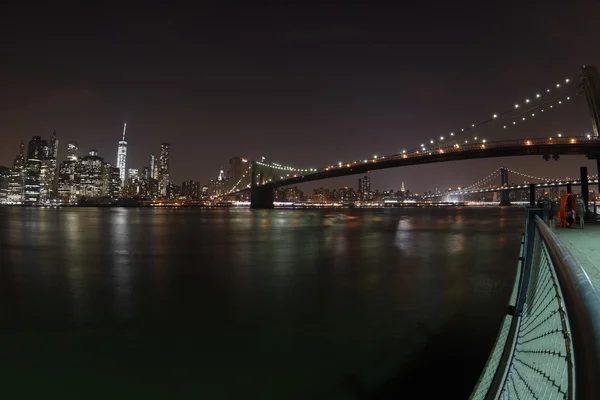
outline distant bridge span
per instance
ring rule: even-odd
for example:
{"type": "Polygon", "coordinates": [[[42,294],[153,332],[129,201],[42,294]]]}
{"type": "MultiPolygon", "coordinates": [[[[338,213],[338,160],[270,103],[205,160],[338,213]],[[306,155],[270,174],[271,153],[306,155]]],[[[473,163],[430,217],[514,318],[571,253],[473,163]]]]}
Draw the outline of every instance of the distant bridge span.
{"type": "Polygon", "coordinates": [[[275,174],[268,176],[264,169],[270,169],[267,164],[253,161],[252,170],[252,208],[273,208],[273,190],[278,187],[298,184],[313,181],[365,173],[369,171],[415,165],[453,161],[489,158],[534,155],[542,156],[548,161],[551,157],[556,159],[561,155],[584,155],[591,159],[600,160],[600,138],[593,136],[587,137],[561,137],[513,140],[462,145],[450,144],[422,151],[418,150],[412,152],[381,157],[333,166],[324,167],[313,172],[296,173],[279,176],[275,174]]]}

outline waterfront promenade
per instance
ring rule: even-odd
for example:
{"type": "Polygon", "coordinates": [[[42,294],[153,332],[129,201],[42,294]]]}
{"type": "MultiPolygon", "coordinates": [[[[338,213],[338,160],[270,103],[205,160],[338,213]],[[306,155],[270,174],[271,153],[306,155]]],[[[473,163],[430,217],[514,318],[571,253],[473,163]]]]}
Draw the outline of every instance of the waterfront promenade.
{"type": "Polygon", "coordinates": [[[599,249],[600,241],[600,224],[595,223],[586,224],[583,230],[578,227],[574,228],[564,229],[556,227],[553,230],[558,237],[569,249],[577,261],[585,271],[596,288],[600,293],[600,253],[599,249]]]}

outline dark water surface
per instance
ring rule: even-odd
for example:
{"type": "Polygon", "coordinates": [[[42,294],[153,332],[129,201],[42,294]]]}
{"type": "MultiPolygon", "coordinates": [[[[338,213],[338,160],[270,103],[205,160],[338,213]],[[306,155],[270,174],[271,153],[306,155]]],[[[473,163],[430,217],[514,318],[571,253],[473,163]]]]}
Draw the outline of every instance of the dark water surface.
{"type": "Polygon", "coordinates": [[[0,208],[0,398],[107,398],[282,399],[466,398],[474,385],[495,339],[512,287],[524,221],[524,209],[411,209],[327,211],[295,210],[252,211],[243,209],[204,210],[0,208]]]}

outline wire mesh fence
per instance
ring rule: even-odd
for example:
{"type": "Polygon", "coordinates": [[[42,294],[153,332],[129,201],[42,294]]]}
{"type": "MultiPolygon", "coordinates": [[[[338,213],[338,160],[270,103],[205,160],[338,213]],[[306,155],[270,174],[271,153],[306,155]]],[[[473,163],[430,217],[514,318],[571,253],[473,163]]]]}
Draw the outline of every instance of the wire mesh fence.
{"type": "Polygon", "coordinates": [[[570,330],[566,311],[559,283],[547,248],[540,235],[539,230],[535,229],[531,267],[531,272],[522,313],[518,321],[517,337],[512,360],[500,394],[500,399],[569,399],[574,395],[573,376],[573,355],[570,330]]]}
{"type": "Polygon", "coordinates": [[[528,212],[524,239],[521,250],[513,292],[509,301],[508,310],[485,368],[470,398],[477,399],[600,399],[600,296],[593,286],[587,275],[568,250],[540,218],[542,210],[531,208],[528,212]]]}

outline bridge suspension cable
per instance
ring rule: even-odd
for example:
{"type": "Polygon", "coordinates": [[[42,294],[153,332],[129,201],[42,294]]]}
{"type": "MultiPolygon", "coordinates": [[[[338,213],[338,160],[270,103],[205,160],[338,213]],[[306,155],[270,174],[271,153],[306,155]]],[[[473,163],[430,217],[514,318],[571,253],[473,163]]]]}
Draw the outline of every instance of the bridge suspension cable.
{"type": "MultiPolygon", "coordinates": [[[[499,121],[503,117],[513,115],[513,118],[515,118],[514,114],[516,110],[519,110],[518,114],[522,115],[529,112],[533,109],[539,106],[540,102],[548,103],[559,97],[564,95],[566,91],[575,86],[574,80],[566,78],[563,84],[557,83],[553,89],[548,88],[545,92],[539,92],[529,98],[524,98],[525,110],[518,102],[511,108],[499,113],[494,113],[491,117],[477,123],[471,124],[471,127],[463,128],[449,133],[450,141],[458,135],[461,134],[467,133],[488,124],[499,121]],[[552,99],[548,100],[549,96],[552,99]]],[[[448,136],[441,135],[438,140],[430,139],[428,144],[434,145],[444,141],[448,136]]],[[[562,104],[562,100],[558,100],[560,105],[562,104]]],[[[478,140],[478,138],[474,136],[474,140],[478,140]]]]}
{"type": "MultiPolygon", "coordinates": [[[[581,86],[576,82],[580,79],[566,79],[561,83],[557,83],[551,88],[535,93],[531,96],[525,98],[523,102],[516,103],[511,108],[499,113],[494,113],[491,117],[465,128],[452,132],[447,136],[441,135],[438,140],[431,139],[427,142],[421,143],[419,147],[408,151],[404,150],[396,154],[381,157],[375,156],[362,160],[346,162],[338,162],[322,168],[297,168],[274,163],[267,163],[263,161],[255,161],[258,165],[287,172],[287,177],[294,173],[303,175],[325,171],[336,168],[351,168],[355,165],[386,160],[404,158],[415,156],[430,155],[434,153],[443,153],[447,151],[454,151],[462,147],[463,142],[461,138],[460,145],[458,136],[473,132],[473,139],[476,143],[469,143],[470,139],[465,139],[464,143],[470,146],[477,145],[486,148],[486,140],[475,131],[487,124],[496,123],[508,118],[506,123],[500,125],[505,129],[554,109],[581,93],[581,86]]],[[[529,139],[526,144],[531,145],[529,139]]],[[[284,180],[286,177],[279,177],[284,180]]]]}
{"type": "Polygon", "coordinates": [[[495,177],[499,176],[501,168],[497,168],[497,169],[492,172],[492,173],[473,184],[462,189],[465,190],[469,190],[481,187],[483,184],[491,182],[491,180],[495,177]]]}
{"type": "MultiPolygon", "coordinates": [[[[522,106],[518,103],[503,112],[495,113],[489,118],[456,131],[450,132],[449,136],[442,135],[437,139],[430,139],[427,144],[423,141],[417,149],[407,152],[416,154],[429,151],[433,148],[437,150],[442,150],[449,147],[460,148],[461,144],[469,144],[469,139],[461,140],[459,145],[458,136],[471,132],[488,124],[498,122],[503,118],[508,118],[512,120],[508,123],[503,125],[503,129],[507,129],[510,125],[516,125],[517,121],[522,122],[527,120],[528,118],[535,117],[538,109],[540,114],[553,109],[567,101],[571,100],[573,96],[582,93],[580,87],[576,84],[576,80],[566,78],[563,83],[556,83],[552,89],[549,88],[534,94],[531,98],[525,98],[522,106]]],[[[485,146],[486,139],[477,135],[473,135],[473,141],[479,141],[485,146]]],[[[406,154],[407,150],[402,150],[400,154],[389,156],[387,158],[399,158],[406,154]]],[[[348,163],[338,163],[342,166],[348,163]]]]}
{"type": "Polygon", "coordinates": [[[534,179],[540,181],[544,181],[548,182],[552,181],[556,181],[556,179],[546,178],[538,177],[527,174],[517,171],[513,170],[509,168],[505,168],[510,172],[530,179],[534,179]]]}
{"type": "MultiPolygon", "coordinates": [[[[226,194],[230,194],[235,192],[239,190],[241,190],[241,188],[239,187],[242,182],[246,177],[251,175],[251,165],[250,165],[247,170],[238,181],[226,194]]],[[[251,182],[246,185],[246,189],[247,188],[251,186],[251,182]]]]}

